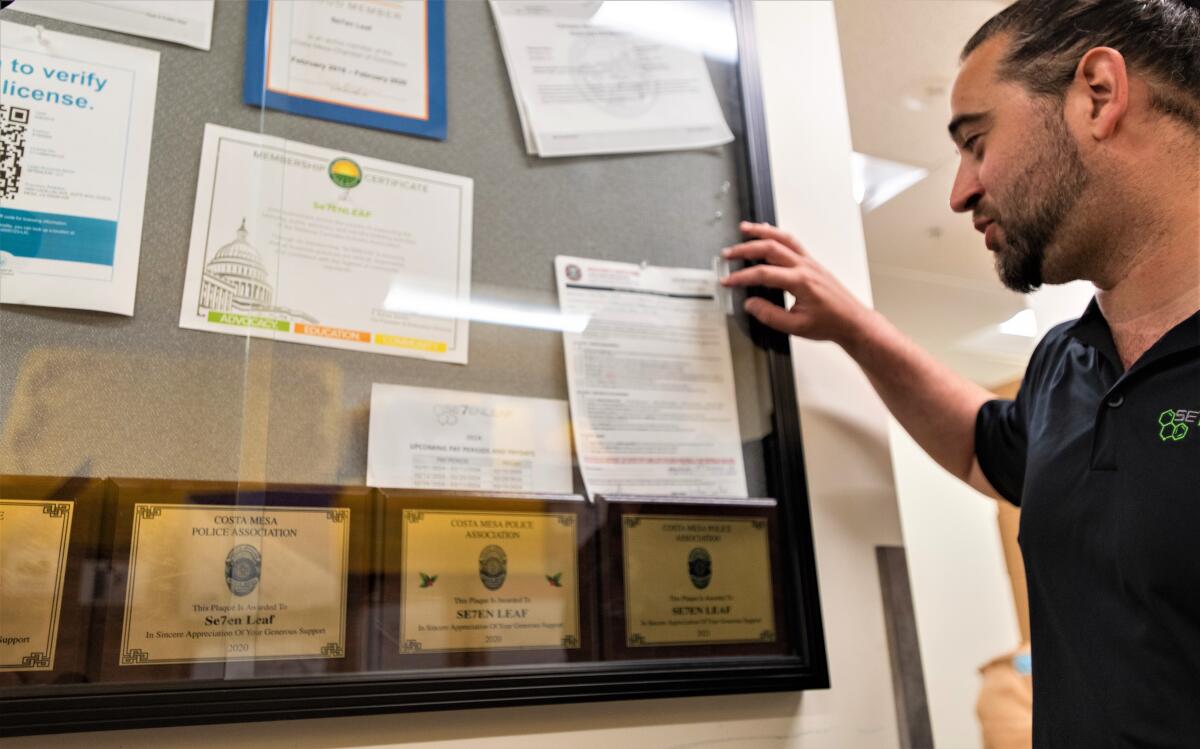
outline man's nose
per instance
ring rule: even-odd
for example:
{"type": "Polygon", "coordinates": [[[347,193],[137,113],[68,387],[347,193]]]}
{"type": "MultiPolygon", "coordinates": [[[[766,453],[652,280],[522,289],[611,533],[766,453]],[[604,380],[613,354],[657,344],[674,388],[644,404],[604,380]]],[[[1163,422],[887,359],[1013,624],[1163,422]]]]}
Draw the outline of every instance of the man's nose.
{"type": "Polygon", "coordinates": [[[957,213],[962,213],[971,211],[982,197],[983,189],[978,180],[977,171],[973,165],[968,163],[968,159],[961,159],[950,196],[950,204],[951,210],[957,213]]]}

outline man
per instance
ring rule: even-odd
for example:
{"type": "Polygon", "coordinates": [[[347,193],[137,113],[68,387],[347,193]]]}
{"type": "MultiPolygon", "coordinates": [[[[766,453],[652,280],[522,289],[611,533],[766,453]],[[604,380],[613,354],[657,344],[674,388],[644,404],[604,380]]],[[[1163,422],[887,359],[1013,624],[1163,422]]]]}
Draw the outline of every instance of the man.
{"type": "Polygon", "coordinates": [[[950,200],[953,211],[971,214],[1005,284],[1019,292],[1082,278],[1095,284],[1095,298],[1079,320],[1054,328],[1036,348],[1016,401],[1001,401],[942,366],[842,288],[791,236],[769,225],[743,224],[749,240],[723,251],[726,258],[762,262],[734,272],[722,283],[787,290],[797,301],[786,310],[757,297],[746,301],[746,311],[765,324],[790,334],[837,342],[859,363],[895,417],[940,465],[981,491],[1022,506],[1021,543],[1029,581],[1033,651],[1035,745],[1058,747],[1200,747],[1200,82],[1200,11],[1195,0],[1020,0],[984,25],[967,44],[951,98],[950,132],[961,160],[950,200]]]}

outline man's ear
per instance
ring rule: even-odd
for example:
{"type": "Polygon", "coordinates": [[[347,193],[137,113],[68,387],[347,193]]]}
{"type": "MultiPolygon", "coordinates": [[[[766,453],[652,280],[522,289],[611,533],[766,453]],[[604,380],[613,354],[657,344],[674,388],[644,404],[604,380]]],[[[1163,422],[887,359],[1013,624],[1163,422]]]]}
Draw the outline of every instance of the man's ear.
{"type": "Polygon", "coordinates": [[[1070,98],[1074,100],[1073,111],[1084,118],[1079,124],[1086,128],[1095,140],[1105,140],[1113,136],[1124,118],[1129,106],[1130,87],[1125,60],[1119,51],[1106,47],[1098,47],[1089,50],[1079,62],[1074,80],[1070,89],[1070,98]]]}

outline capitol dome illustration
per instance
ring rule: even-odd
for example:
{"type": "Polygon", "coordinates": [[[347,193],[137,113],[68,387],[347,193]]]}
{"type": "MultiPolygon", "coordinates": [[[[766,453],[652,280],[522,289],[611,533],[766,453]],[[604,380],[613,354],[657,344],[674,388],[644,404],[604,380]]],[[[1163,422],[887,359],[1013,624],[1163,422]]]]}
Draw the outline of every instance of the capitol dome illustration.
{"type": "Polygon", "coordinates": [[[300,311],[273,306],[274,289],[270,281],[270,275],[259,254],[251,242],[243,218],[233,240],[219,248],[206,264],[203,272],[200,294],[200,311],[208,310],[257,314],[279,319],[316,323],[316,319],[300,311]]]}
{"type": "Polygon", "coordinates": [[[273,300],[274,290],[268,279],[268,273],[257,251],[248,240],[244,218],[236,233],[236,239],[222,246],[207,263],[203,275],[201,294],[201,305],[209,309],[226,311],[270,306],[273,300]]]}

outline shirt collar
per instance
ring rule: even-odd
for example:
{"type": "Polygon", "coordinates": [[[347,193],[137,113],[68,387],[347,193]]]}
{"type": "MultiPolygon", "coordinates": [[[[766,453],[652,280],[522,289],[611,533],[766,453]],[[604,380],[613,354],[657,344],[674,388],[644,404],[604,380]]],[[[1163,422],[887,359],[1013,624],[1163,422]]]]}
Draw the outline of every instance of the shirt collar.
{"type": "Polygon", "coordinates": [[[1179,353],[1200,348],[1200,310],[1198,310],[1178,324],[1164,335],[1152,348],[1147,354],[1153,354],[1155,359],[1159,359],[1179,353]]]}
{"type": "MultiPolygon", "coordinates": [[[[1200,309],[1164,334],[1130,369],[1139,369],[1170,356],[1196,348],[1200,348],[1200,309]]],[[[1096,349],[1109,358],[1121,369],[1120,358],[1115,346],[1109,326],[1100,309],[1097,300],[1093,297],[1084,313],[1066,329],[1066,333],[1083,343],[1096,349]]]]}
{"type": "Polygon", "coordinates": [[[1111,335],[1108,326],[1099,308],[1097,299],[1093,296],[1090,300],[1083,314],[1066,328],[1066,333],[1073,336],[1090,345],[1094,345],[1094,333],[1102,332],[1105,336],[1111,335]]]}
{"type": "Polygon", "coordinates": [[[1090,301],[1085,311],[1078,319],[1068,326],[1065,332],[1082,343],[1097,350],[1113,363],[1119,372],[1123,368],[1108,324],[1100,310],[1097,300],[1093,297],[1090,301]]]}

